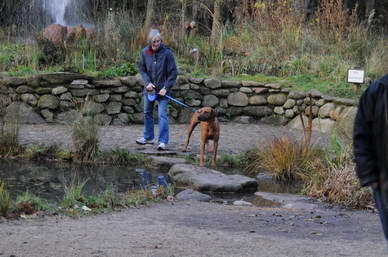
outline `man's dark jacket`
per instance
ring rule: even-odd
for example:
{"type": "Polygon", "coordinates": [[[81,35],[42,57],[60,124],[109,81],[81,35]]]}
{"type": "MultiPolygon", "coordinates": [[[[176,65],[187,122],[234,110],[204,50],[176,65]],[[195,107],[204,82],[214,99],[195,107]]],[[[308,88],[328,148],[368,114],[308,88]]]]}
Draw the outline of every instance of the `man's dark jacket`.
{"type": "Polygon", "coordinates": [[[387,180],[387,166],[388,162],[387,157],[387,140],[388,128],[387,124],[388,120],[387,112],[388,94],[388,75],[385,76],[371,84],[366,90],[361,97],[357,114],[355,119],[353,135],[353,143],[354,155],[356,166],[356,171],[362,186],[368,186],[375,182],[387,182],[382,180],[387,180]]]}
{"type": "Polygon", "coordinates": [[[177,70],[175,60],[172,51],[162,43],[159,48],[155,51],[152,50],[151,46],[147,46],[142,50],[139,62],[139,70],[144,82],[146,87],[150,82],[156,86],[156,92],[160,91],[163,87],[169,92],[172,86],[175,84],[177,76],[177,70]]]}

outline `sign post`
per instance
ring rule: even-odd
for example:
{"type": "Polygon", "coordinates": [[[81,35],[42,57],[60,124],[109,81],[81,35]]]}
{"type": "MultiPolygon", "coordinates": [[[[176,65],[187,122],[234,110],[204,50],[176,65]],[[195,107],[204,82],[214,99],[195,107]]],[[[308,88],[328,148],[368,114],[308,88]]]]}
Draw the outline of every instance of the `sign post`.
{"type": "Polygon", "coordinates": [[[348,71],[347,78],[347,82],[353,84],[355,93],[358,94],[359,94],[360,88],[362,83],[363,85],[365,78],[365,71],[361,69],[349,69],[348,71]]]}

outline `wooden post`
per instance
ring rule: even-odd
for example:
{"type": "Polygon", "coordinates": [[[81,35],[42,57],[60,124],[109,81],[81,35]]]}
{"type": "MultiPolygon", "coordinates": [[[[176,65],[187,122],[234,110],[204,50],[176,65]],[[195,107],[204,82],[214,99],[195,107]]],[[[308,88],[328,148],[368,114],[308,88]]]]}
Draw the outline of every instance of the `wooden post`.
{"type": "Polygon", "coordinates": [[[352,85],[353,85],[354,92],[357,96],[358,94],[359,96],[360,90],[361,85],[359,84],[353,83],[352,85]]]}

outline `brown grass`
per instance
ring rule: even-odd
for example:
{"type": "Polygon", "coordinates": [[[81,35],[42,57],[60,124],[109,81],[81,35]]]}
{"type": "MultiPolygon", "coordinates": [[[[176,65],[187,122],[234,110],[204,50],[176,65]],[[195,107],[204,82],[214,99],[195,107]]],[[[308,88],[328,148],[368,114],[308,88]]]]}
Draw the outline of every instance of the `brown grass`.
{"type": "Polygon", "coordinates": [[[358,208],[371,208],[373,205],[373,200],[371,192],[368,188],[361,188],[358,180],[355,174],[354,165],[352,162],[348,162],[340,167],[334,167],[319,170],[319,169],[314,170],[316,173],[312,176],[310,181],[306,183],[304,191],[311,196],[319,198],[331,203],[343,205],[347,207],[358,208]]]}
{"type": "Polygon", "coordinates": [[[257,173],[264,170],[273,173],[275,179],[281,181],[304,180],[310,171],[311,163],[316,159],[317,159],[322,152],[320,149],[312,147],[305,147],[300,143],[295,141],[289,137],[285,136],[280,138],[275,137],[266,143],[263,148],[258,150],[252,163],[248,166],[248,170],[254,173],[257,173]]]}

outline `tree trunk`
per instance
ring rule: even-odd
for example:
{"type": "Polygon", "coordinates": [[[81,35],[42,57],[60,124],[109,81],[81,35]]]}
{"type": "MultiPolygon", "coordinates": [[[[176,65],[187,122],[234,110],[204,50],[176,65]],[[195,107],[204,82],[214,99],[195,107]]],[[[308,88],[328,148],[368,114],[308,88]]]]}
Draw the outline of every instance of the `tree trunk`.
{"type": "Polygon", "coordinates": [[[148,0],[147,3],[146,16],[144,25],[144,29],[145,33],[148,33],[149,30],[151,25],[152,19],[154,16],[154,10],[155,0],[148,0]]]}
{"type": "Polygon", "coordinates": [[[186,21],[186,12],[187,4],[187,0],[181,0],[181,20],[180,24],[181,28],[181,38],[184,38],[185,36],[186,29],[185,25],[186,21]]]}
{"type": "Polygon", "coordinates": [[[211,35],[211,41],[213,44],[216,43],[219,38],[220,34],[221,26],[220,17],[221,19],[221,0],[214,0],[214,2],[213,19],[211,35]]]}

